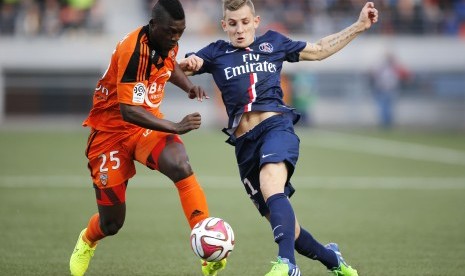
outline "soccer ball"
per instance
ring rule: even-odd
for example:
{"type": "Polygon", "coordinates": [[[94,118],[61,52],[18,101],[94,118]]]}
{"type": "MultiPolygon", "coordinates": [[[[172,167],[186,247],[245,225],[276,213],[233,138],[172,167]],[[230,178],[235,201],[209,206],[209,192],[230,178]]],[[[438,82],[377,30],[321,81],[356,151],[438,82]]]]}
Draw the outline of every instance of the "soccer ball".
{"type": "Polygon", "coordinates": [[[195,254],[202,259],[206,261],[213,262],[221,261],[223,259],[227,257],[234,248],[235,242],[234,237],[234,233],[231,227],[227,222],[220,218],[213,217],[209,217],[197,223],[193,228],[190,235],[191,247],[195,254]]]}

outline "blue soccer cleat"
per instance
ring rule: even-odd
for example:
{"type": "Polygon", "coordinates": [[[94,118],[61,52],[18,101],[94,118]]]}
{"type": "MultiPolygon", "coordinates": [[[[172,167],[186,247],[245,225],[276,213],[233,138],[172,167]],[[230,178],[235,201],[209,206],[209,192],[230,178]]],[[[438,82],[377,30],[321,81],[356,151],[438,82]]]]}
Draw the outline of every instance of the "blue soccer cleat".
{"type": "Polygon", "coordinates": [[[339,249],[338,245],[335,243],[330,243],[325,246],[325,247],[335,252],[338,259],[338,267],[337,267],[330,269],[330,273],[331,273],[338,276],[358,276],[358,272],[346,263],[343,258],[339,249]]]}

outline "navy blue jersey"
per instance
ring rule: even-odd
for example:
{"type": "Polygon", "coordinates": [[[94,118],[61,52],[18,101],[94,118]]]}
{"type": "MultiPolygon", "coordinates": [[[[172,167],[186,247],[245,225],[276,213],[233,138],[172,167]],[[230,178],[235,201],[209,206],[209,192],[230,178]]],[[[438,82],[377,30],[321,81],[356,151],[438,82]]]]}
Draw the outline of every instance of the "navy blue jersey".
{"type": "Polygon", "coordinates": [[[257,37],[248,48],[236,48],[230,43],[223,40],[219,40],[205,47],[195,54],[204,60],[203,67],[195,74],[211,73],[215,82],[222,94],[222,98],[229,118],[228,129],[235,128],[241,115],[246,112],[253,111],[265,111],[288,112],[292,110],[283,103],[283,92],[280,85],[280,75],[284,61],[293,62],[299,61],[299,53],[306,47],[306,42],[300,41],[294,41],[276,31],[268,31],[264,35],[257,37]]]}

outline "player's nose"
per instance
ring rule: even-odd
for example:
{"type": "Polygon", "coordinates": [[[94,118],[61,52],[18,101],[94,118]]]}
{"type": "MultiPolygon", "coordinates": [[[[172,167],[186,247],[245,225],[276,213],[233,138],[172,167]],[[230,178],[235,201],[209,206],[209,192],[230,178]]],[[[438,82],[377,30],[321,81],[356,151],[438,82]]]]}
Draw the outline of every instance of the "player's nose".
{"type": "Polygon", "coordinates": [[[181,36],[182,35],[175,35],[171,37],[171,41],[176,43],[180,40],[181,36]]]}
{"type": "Polygon", "coordinates": [[[239,34],[244,32],[244,26],[242,24],[238,24],[236,29],[236,33],[240,33],[239,34]]]}

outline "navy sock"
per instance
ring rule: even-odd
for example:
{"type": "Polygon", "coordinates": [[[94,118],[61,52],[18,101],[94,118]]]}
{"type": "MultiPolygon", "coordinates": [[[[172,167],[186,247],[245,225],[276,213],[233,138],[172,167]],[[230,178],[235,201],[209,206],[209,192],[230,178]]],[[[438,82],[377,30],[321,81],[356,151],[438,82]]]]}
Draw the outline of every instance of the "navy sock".
{"type": "Polygon", "coordinates": [[[295,234],[295,217],[293,209],[287,197],[284,193],[281,193],[270,196],[267,200],[266,203],[270,211],[270,223],[272,228],[275,241],[279,245],[279,250],[278,255],[282,258],[287,258],[293,264],[295,264],[294,246],[295,234]]]}
{"type": "Polygon", "coordinates": [[[314,239],[312,235],[304,229],[300,227],[300,234],[295,243],[295,248],[298,253],[311,259],[320,261],[324,265],[329,269],[331,269],[338,266],[338,259],[334,251],[326,248],[324,246],[314,239]]]}

